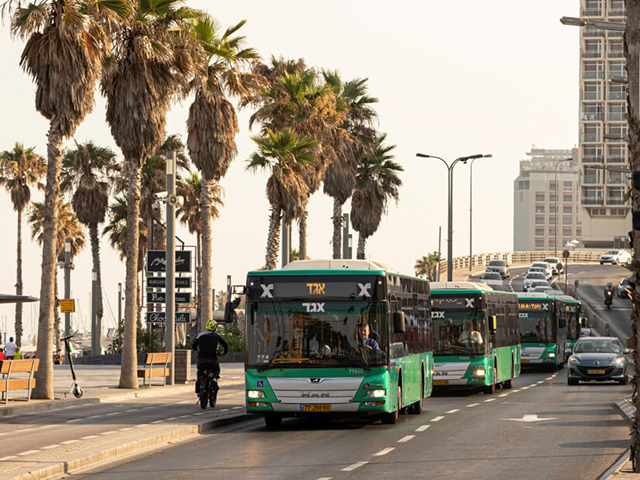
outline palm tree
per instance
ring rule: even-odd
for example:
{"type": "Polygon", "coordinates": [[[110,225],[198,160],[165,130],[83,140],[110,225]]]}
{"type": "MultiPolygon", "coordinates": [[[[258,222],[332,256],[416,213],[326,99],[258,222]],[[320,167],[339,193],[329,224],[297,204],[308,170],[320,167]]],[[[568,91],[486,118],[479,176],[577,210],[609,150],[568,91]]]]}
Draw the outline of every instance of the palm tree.
{"type": "MultiPolygon", "coordinates": [[[[189,232],[196,235],[197,244],[196,251],[198,269],[196,273],[198,289],[196,293],[197,302],[196,306],[197,312],[197,318],[201,318],[201,297],[202,289],[201,285],[202,277],[201,255],[202,235],[202,215],[200,206],[202,186],[202,180],[198,173],[192,173],[189,177],[179,180],[176,188],[178,196],[182,196],[184,200],[183,204],[177,208],[176,214],[181,224],[187,225],[189,232]]],[[[212,219],[219,218],[220,212],[218,206],[224,206],[223,195],[224,197],[224,189],[219,185],[214,185],[211,190],[211,206],[210,210],[212,219]]]]}
{"type": "MultiPolygon", "coordinates": [[[[64,249],[65,243],[65,239],[71,239],[71,261],[84,248],[85,242],[84,232],[81,224],[73,211],[71,204],[67,203],[60,199],[57,203],[58,213],[57,217],[56,242],[58,249],[56,253],[56,257],[58,261],[64,261],[65,253],[64,249]]],[[[32,233],[31,237],[41,246],[44,241],[46,219],[45,215],[46,209],[44,204],[40,202],[33,202],[29,211],[28,221],[31,226],[32,233]]],[[[54,311],[53,334],[57,352],[61,352],[60,337],[60,317],[58,307],[54,311]]],[[[57,276],[57,269],[54,273],[54,302],[57,307],[59,300],[57,276]]]]}
{"type": "MultiPolygon", "coordinates": [[[[4,186],[9,191],[14,210],[17,212],[17,254],[16,295],[23,295],[22,264],[22,214],[31,197],[31,191],[30,186],[34,185],[43,188],[39,181],[46,172],[46,165],[43,158],[34,152],[34,147],[25,148],[23,144],[16,142],[12,151],[5,151],[0,154],[0,186],[4,186]]],[[[15,323],[16,344],[20,347],[23,333],[22,318],[22,302],[16,302],[15,323]]]]}
{"type": "Polygon", "coordinates": [[[355,190],[357,167],[362,158],[372,147],[376,136],[372,125],[378,117],[371,104],[377,103],[377,99],[367,94],[367,79],[356,79],[346,82],[342,81],[337,71],[323,71],[324,80],[333,90],[338,100],[341,109],[346,110],[345,120],[341,126],[348,136],[349,142],[345,142],[341,136],[337,137],[340,141],[334,148],[338,155],[335,161],[328,165],[324,180],[323,192],[333,198],[333,233],[332,242],[334,259],[341,258],[341,233],[342,207],[355,190]]]}
{"type": "Polygon", "coordinates": [[[126,276],[126,293],[123,350],[119,388],[138,388],[136,347],[137,281],[139,250],[140,185],[142,166],[146,158],[154,153],[163,140],[166,122],[166,114],[173,98],[192,71],[192,58],[189,52],[187,23],[197,15],[195,11],[183,6],[180,0],[132,2],[118,34],[113,36],[113,54],[106,60],[101,83],[102,92],[107,98],[106,116],[113,136],[125,159],[127,215],[126,276]]]}
{"type": "Polygon", "coordinates": [[[200,292],[201,300],[199,322],[199,328],[203,330],[205,324],[211,317],[212,308],[211,261],[212,254],[211,250],[212,234],[211,227],[212,211],[212,192],[214,187],[226,173],[237,152],[235,137],[238,132],[238,123],[235,109],[228,98],[237,97],[242,102],[248,102],[266,83],[261,76],[248,70],[251,62],[259,57],[253,49],[244,47],[244,37],[234,35],[246,22],[242,21],[224,31],[212,17],[203,14],[195,23],[193,27],[199,44],[201,61],[197,65],[196,74],[188,88],[195,93],[195,98],[189,109],[189,116],[187,121],[188,139],[187,144],[191,158],[202,174],[201,198],[200,203],[202,219],[202,280],[200,292]]]}
{"type": "Polygon", "coordinates": [[[98,294],[96,300],[96,317],[97,325],[102,325],[103,308],[100,253],[99,225],[104,222],[108,206],[109,193],[112,188],[112,181],[116,168],[116,155],[110,148],[97,146],[92,142],[87,142],[81,145],[76,142],[76,148],[67,152],[62,160],[61,188],[63,192],[72,192],[72,203],[73,209],[79,221],[88,227],[90,236],[93,270],[96,274],[98,294]]]}
{"type": "Polygon", "coordinates": [[[57,245],[55,234],[58,208],[56,204],[59,199],[59,178],[63,140],[72,136],[80,123],[93,108],[95,86],[100,75],[104,53],[108,51],[109,46],[102,41],[107,37],[102,25],[109,25],[115,14],[124,14],[128,3],[124,0],[44,0],[23,6],[21,0],[8,0],[3,3],[3,8],[13,12],[11,26],[12,34],[22,39],[28,38],[20,60],[21,67],[33,78],[36,85],[36,108],[49,122],[47,153],[47,176],[44,207],[44,240],[42,246],[42,267],[39,314],[37,355],[40,359],[40,366],[36,374],[35,398],[53,399],[54,395],[53,378],[52,331],[54,308],[54,282],[57,245]]]}
{"type": "Polygon", "coordinates": [[[359,232],[357,259],[365,259],[365,245],[368,238],[375,233],[379,226],[383,213],[385,213],[390,199],[399,200],[399,187],[403,184],[397,173],[403,171],[403,167],[392,160],[393,156],[390,152],[394,149],[396,145],[384,145],[386,134],[380,134],[377,139],[373,150],[363,158],[362,162],[358,167],[356,179],[356,188],[353,194],[351,213],[351,219],[355,230],[359,232]]]}
{"type": "Polygon", "coordinates": [[[275,269],[278,255],[281,215],[285,214],[286,218],[295,219],[300,215],[302,208],[299,199],[307,197],[309,188],[303,177],[295,172],[308,168],[314,161],[313,150],[317,143],[314,139],[308,137],[300,138],[295,131],[288,129],[275,133],[268,128],[264,135],[251,137],[258,146],[258,152],[253,153],[249,160],[248,169],[255,170],[259,168],[271,170],[271,175],[267,182],[266,194],[271,206],[271,211],[265,261],[265,269],[270,270],[275,269]]]}
{"type": "Polygon", "coordinates": [[[425,277],[432,281],[436,280],[437,267],[439,262],[439,257],[438,252],[433,252],[425,256],[423,256],[417,260],[414,266],[416,276],[421,277],[425,277]]]}

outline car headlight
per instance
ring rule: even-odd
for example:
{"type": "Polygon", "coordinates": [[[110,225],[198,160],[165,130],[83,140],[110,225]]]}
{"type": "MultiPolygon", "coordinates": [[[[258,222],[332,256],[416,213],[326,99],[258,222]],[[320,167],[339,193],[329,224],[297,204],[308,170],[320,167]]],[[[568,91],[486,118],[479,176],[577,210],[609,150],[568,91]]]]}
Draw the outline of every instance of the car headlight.
{"type": "Polygon", "coordinates": [[[625,362],[625,358],[623,357],[619,357],[615,359],[612,362],[613,365],[621,365],[625,362]]]}
{"type": "Polygon", "coordinates": [[[576,357],[573,356],[569,358],[569,363],[573,365],[577,365],[581,364],[581,361],[576,357]]]}
{"type": "Polygon", "coordinates": [[[265,398],[265,395],[263,391],[253,390],[248,390],[247,392],[247,396],[250,398],[254,399],[259,398],[265,398]]]}
{"type": "Polygon", "coordinates": [[[371,397],[378,398],[386,396],[386,390],[382,389],[373,389],[375,390],[370,390],[366,392],[366,397],[371,397]]]}

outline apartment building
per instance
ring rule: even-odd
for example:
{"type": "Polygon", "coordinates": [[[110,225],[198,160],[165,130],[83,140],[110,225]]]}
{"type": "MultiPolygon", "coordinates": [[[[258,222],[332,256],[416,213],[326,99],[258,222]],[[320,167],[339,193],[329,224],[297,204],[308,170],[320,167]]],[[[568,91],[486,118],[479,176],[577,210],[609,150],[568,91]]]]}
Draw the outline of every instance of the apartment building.
{"type": "Polygon", "coordinates": [[[577,201],[579,186],[578,149],[542,149],[534,147],[526,154],[528,158],[520,162],[520,172],[514,183],[514,251],[556,250],[556,241],[560,252],[568,242],[581,242],[583,231],[578,219],[578,205],[577,201]]]}
{"type": "MultiPolygon", "coordinates": [[[[580,109],[579,169],[581,176],[579,203],[579,217],[582,227],[582,237],[584,248],[604,248],[622,245],[631,226],[630,203],[625,198],[629,183],[626,107],[626,76],[622,32],[588,26],[580,29],[580,109]]],[[[621,23],[625,21],[625,0],[581,0],[581,17],[593,20],[621,23]]]]}

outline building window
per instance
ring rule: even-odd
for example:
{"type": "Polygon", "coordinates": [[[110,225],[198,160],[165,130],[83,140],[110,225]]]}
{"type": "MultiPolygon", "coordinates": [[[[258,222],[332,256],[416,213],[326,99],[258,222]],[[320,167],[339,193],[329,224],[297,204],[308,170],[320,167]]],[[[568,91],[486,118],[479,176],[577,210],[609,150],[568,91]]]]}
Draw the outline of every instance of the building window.
{"type": "Polygon", "coordinates": [[[609,105],[607,119],[608,121],[612,121],[621,122],[626,120],[626,105],[623,103],[611,103],[609,105]]]}
{"type": "Polygon", "coordinates": [[[604,205],[604,187],[583,187],[582,204],[584,205],[604,205]]]}
{"type": "Polygon", "coordinates": [[[625,4],[625,0],[611,0],[608,10],[608,16],[617,16],[622,17],[626,15],[625,4]]]}
{"type": "Polygon", "coordinates": [[[572,228],[570,227],[564,227],[562,231],[563,236],[569,236],[569,238],[572,234],[572,228]]]}
{"type": "Polygon", "coordinates": [[[543,205],[537,204],[535,207],[535,213],[545,213],[545,206],[543,205]]]}
{"type": "Polygon", "coordinates": [[[549,183],[549,190],[551,191],[555,191],[557,190],[558,182],[552,181],[550,182],[549,183]]]}
{"type": "Polygon", "coordinates": [[[624,187],[607,187],[607,205],[624,205],[625,202],[624,197],[624,187]]]}
{"type": "Polygon", "coordinates": [[[601,132],[600,123],[594,124],[584,124],[583,141],[586,142],[601,142],[601,132]]]}
{"type": "Polygon", "coordinates": [[[563,194],[563,202],[568,203],[572,203],[573,201],[573,195],[571,194],[563,194]]]}
{"type": "Polygon", "coordinates": [[[607,150],[607,163],[626,163],[626,145],[608,145],[607,150]]]}
{"type": "Polygon", "coordinates": [[[535,236],[544,236],[544,228],[535,228],[535,236]]]}
{"type": "Polygon", "coordinates": [[[587,163],[604,163],[604,155],[602,146],[596,145],[585,145],[583,148],[582,162],[587,163]]]}
{"type": "Polygon", "coordinates": [[[622,124],[610,124],[608,130],[605,140],[608,142],[626,142],[628,138],[628,126],[626,122],[622,124]]]}
{"type": "Polygon", "coordinates": [[[626,84],[619,83],[615,83],[611,82],[609,85],[609,91],[608,100],[626,100],[626,84]]]}
{"type": "Polygon", "coordinates": [[[607,209],[605,208],[589,208],[588,211],[589,215],[594,216],[606,216],[607,214],[607,209]]]}
{"type": "Polygon", "coordinates": [[[585,165],[584,168],[584,172],[582,182],[585,185],[602,184],[603,171],[602,167],[598,168],[594,167],[590,167],[585,165]]]}
{"type": "Polygon", "coordinates": [[[535,247],[538,248],[544,248],[544,239],[536,239],[535,242],[535,247]]]}
{"type": "Polygon", "coordinates": [[[529,188],[529,181],[519,181],[518,184],[518,189],[521,190],[528,190],[529,188]]]}
{"type": "Polygon", "coordinates": [[[626,78],[627,74],[626,72],[625,63],[621,61],[609,62],[609,78],[619,77],[626,78]]]}
{"type": "Polygon", "coordinates": [[[550,194],[549,199],[549,201],[554,203],[557,202],[558,198],[559,197],[555,194],[550,194]]]}
{"type": "MultiPolygon", "coordinates": [[[[582,91],[582,100],[602,100],[602,91],[600,82],[585,82],[582,91]]],[[[583,104],[582,121],[601,121],[603,116],[602,104],[583,104]]]]}
{"type": "Polygon", "coordinates": [[[555,204],[549,206],[549,213],[554,214],[556,213],[556,208],[555,204]]]}
{"type": "Polygon", "coordinates": [[[566,216],[564,216],[563,219],[563,225],[571,225],[573,224],[572,217],[566,216]]]}
{"type": "Polygon", "coordinates": [[[623,217],[626,216],[627,211],[623,208],[611,208],[610,211],[612,216],[619,216],[623,217]]]}
{"type": "Polygon", "coordinates": [[[571,214],[572,212],[572,205],[564,205],[563,208],[563,213],[566,214],[571,214]]]}
{"type": "Polygon", "coordinates": [[[550,215],[548,218],[548,221],[549,225],[555,225],[555,217],[554,215],[550,215]]]}
{"type": "Polygon", "coordinates": [[[592,79],[604,79],[604,62],[596,61],[584,61],[583,79],[587,80],[592,79]]]}
{"type": "Polygon", "coordinates": [[[544,225],[545,223],[545,218],[542,216],[536,216],[535,220],[535,224],[538,225],[544,225]]]}
{"type": "Polygon", "coordinates": [[[576,230],[576,235],[577,237],[581,237],[582,235],[582,229],[581,227],[577,227],[576,230]]]}
{"type": "Polygon", "coordinates": [[[571,181],[564,181],[563,184],[563,191],[572,191],[573,186],[573,182],[571,181]]]}

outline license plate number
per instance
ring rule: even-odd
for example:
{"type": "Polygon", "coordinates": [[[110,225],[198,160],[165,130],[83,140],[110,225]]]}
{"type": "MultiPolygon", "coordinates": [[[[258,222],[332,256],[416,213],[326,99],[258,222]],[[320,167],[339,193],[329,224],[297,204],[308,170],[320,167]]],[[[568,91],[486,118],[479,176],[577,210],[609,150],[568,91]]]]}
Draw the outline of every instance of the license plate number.
{"type": "Polygon", "coordinates": [[[433,385],[448,385],[449,383],[449,381],[447,380],[434,380],[433,383],[433,385]]]}
{"type": "Polygon", "coordinates": [[[588,374],[603,374],[605,373],[605,369],[588,369],[588,374]]]}
{"type": "Polygon", "coordinates": [[[331,404],[304,404],[302,405],[301,406],[301,411],[306,412],[327,412],[331,411],[331,404]]]}
{"type": "Polygon", "coordinates": [[[531,360],[527,359],[521,359],[521,363],[526,364],[527,364],[531,362],[531,360]]]}

